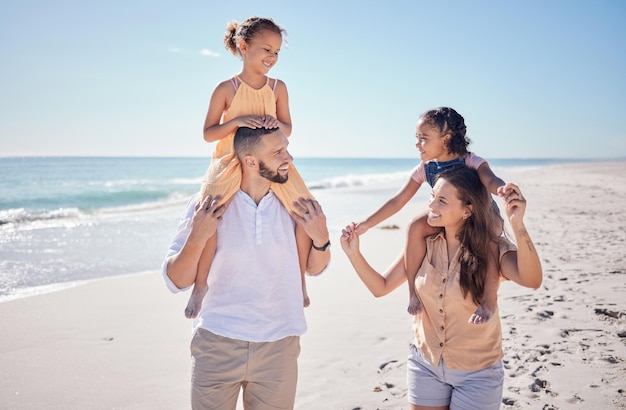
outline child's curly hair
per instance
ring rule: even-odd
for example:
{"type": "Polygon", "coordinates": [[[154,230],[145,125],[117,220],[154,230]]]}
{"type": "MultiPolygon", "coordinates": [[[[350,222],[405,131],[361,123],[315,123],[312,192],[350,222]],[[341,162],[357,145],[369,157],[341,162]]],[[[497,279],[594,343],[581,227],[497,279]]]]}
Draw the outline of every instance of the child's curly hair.
{"type": "Polygon", "coordinates": [[[468,154],[467,148],[471,141],[466,135],[466,126],[463,117],[452,108],[446,107],[440,107],[428,111],[421,115],[420,119],[424,122],[432,126],[437,127],[442,134],[449,133],[451,135],[446,145],[449,154],[455,154],[461,156],[468,154]]]}

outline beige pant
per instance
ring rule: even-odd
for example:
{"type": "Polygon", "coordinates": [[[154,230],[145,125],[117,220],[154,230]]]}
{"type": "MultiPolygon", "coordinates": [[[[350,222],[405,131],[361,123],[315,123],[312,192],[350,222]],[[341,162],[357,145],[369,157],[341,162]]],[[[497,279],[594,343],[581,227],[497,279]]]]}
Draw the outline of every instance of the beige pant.
{"type": "Polygon", "coordinates": [[[240,389],[243,389],[243,398],[244,408],[251,410],[280,409],[289,410],[294,408],[297,379],[297,361],[300,351],[300,338],[296,335],[273,342],[249,342],[223,337],[201,328],[195,332],[191,343],[192,373],[191,394],[192,408],[198,410],[203,409],[235,410],[240,389]]]}

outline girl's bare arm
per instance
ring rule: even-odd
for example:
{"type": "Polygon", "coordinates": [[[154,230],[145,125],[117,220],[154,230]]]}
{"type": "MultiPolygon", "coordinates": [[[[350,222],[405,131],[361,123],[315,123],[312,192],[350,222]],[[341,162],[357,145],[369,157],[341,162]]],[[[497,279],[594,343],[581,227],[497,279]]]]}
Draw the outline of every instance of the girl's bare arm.
{"type": "Polygon", "coordinates": [[[290,113],[289,106],[289,100],[287,88],[284,82],[280,80],[275,80],[278,81],[275,89],[276,103],[276,118],[279,123],[279,127],[284,134],[288,137],[292,134],[292,126],[290,113]]]}
{"type": "Polygon", "coordinates": [[[391,198],[384,203],[380,208],[363,221],[357,224],[356,229],[358,234],[361,235],[371,228],[377,225],[397,213],[413,197],[420,187],[420,185],[411,178],[409,179],[403,188],[391,198]]]}
{"type": "Polygon", "coordinates": [[[495,195],[498,195],[498,188],[505,185],[505,182],[494,173],[487,162],[485,162],[479,166],[478,170],[479,177],[483,185],[487,188],[489,192],[495,195]]]}

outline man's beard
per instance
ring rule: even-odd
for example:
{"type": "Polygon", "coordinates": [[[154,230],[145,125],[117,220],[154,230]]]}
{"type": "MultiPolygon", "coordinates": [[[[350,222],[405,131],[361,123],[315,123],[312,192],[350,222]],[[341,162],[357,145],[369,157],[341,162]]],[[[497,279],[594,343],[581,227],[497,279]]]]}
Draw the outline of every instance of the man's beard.
{"type": "Polygon", "coordinates": [[[281,176],[277,171],[273,172],[265,165],[263,161],[259,161],[259,172],[261,176],[267,179],[272,182],[281,183],[279,184],[285,183],[288,179],[288,175],[281,176]]]}

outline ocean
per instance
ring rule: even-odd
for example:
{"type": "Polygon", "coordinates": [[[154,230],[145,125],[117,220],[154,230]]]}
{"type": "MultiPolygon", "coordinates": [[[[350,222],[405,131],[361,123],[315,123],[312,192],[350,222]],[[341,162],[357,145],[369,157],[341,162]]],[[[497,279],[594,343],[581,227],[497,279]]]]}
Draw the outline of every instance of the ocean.
{"type": "MultiPolygon", "coordinates": [[[[106,277],[134,274],[160,270],[162,259],[175,231],[179,217],[189,197],[197,191],[209,160],[204,158],[11,157],[0,158],[0,302],[51,291],[106,277]]],[[[332,238],[337,238],[342,227],[374,211],[406,182],[418,159],[299,158],[294,163],[313,194],[319,199],[326,214],[332,238]]],[[[523,168],[578,161],[549,159],[522,160],[488,159],[497,175],[498,169],[523,168]]],[[[429,187],[422,187],[412,201],[425,204],[430,192],[429,187]]]]}

